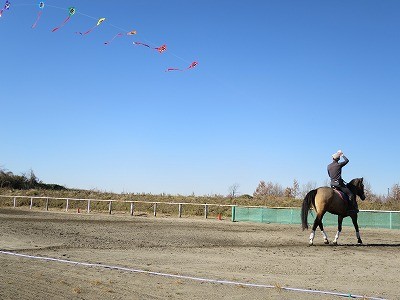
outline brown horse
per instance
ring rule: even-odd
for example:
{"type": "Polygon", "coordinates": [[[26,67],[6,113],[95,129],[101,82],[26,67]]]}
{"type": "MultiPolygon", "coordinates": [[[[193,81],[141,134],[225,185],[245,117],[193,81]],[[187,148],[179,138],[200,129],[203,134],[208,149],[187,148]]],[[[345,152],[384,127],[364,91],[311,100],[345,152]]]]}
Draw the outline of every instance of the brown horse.
{"type": "MultiPolygon", "coordinates": [[[[312,229],[309,240],[309,245],[313,245],[313,242],[316,228],[319,227],[323,236],[325,244],[329,244],[328,238],[323,228],[322,220],[325,213],[328,212],[332,214],[338,215],[338,230],[334,240],[333,244],[337,245],[337,242],[342,229],[342,224],[343,218],[350,216],[354,225],[358,242],[358,244],[362,244],[362,241],[360,237],[358,224],[357,221],[357,211],[349,212],[348,209],[349,203],[336,191],[332,188],[328,187],[320,187],[310,191],[305,197],[303,201],[301,213],[302,225],[303,230],[308,229],[308,224],[307,219],[310,208],[313,207],[316,213],[316,217],[312,229]]],[[[363,201],[365,198],[363,180],[363,178],[357,178],[350,181],[347,186],[354,194],[359,196],[363,201]]]]}

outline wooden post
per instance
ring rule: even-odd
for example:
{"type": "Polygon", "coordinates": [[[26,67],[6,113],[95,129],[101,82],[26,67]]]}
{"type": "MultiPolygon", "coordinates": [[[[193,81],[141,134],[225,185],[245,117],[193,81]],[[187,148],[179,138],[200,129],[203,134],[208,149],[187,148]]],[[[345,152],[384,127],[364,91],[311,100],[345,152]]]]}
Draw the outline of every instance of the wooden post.
{"type": "Polygon", "coordinates": [[[109,204],[109,214],[111,214],[112,210],[112,201],[110,201],[109,204]]]}
{"type": "Polygon", "coordinates": [[[182,206],[184,205],[180,204],[179,203],[178,212],[178,217],[181,218],[182,214],[182,206]]]}
{"type": "Polygon", "coordinates": [[[31,198],[30,201],[30,209],[32,209],[33,203],[33,198],[31,198]]]}
{"type": "Polygon", "coordinates": [[[207,219],[208,215],[208,206],[206,203],[204,206],[204,218],[207,219]]]}
{"type": "Polygon", "coordinates": [[[65,208],[66,212],[68,212],[69,206],[69,199],[66,199],[66,210],[65,208]]]}
{"type": "Polygon", "coordinates": [[[16,197],[14,197],[13,202],[13,206],[15,209],[17,202],[16,201],[16,197]]]}
{"type": "Polygon", "coordinates": [[[389,226],[391,230],[392,228],[392,212],[389,212],[389,219],[390,225],[389,226]]]}
{"type": "Polygon", "coordinates": [[[49,198],[46,198],[46,203],[45,210],[48,211],[49,205],[49,198]]]}
{"type": "Polygon", "coordinates": [[[133,216],[134,214],[134,204],[135,203],[131,202],[130,207],[130,215],[133,216]]]}
{"type": "Polygon", "coordinates": [[[156,217],[156,215],[157,203],[154,203],[154,217],[156,217]]]}
{"type": "Polygon", "coordinates": [[[87,213],[90,213],[90,200],[88,200],[87,207],[87,213]]]}

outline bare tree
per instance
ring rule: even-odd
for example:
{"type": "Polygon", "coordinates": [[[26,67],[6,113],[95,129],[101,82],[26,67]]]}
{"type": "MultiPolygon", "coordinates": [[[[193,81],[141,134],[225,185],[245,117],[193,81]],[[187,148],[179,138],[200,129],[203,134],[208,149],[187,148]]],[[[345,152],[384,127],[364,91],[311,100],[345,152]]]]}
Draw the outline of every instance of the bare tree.
{"type": "Polygon", "coordinates": [[[233,185],[228,188],[229,193],[229,197],[234,198],[238,195],[238,191],[240,186],[238,183],[234,183],[233,185]]]}
{"type": "Polygon", "coordinates": [[[284,197],[289,198],[294,198],[293,195],[293,189],[290,187],[286,187],[285,191],[284,192],[284,197]]]}
{"type": "Polygon", "coordinates": [[[267,190],[265,181],[260,181],[260,182],[255,191],[253,194],[254,197],[267,195],[267,190]]]}
{"type": "Polygon", "coordinates": [[[397,202],[400,201],[400,185],[397,183],[392,186],[390,194],[390,198],[397,202]]]}
{"type": "Polygon", "coordinates": [[[272,183],[272,182],[265,183],[265,181],[260,181],[260,182],[256,190],[253,194],[254,197],[261,196],[273,196],[277,197],[285,195],[284,194],[284,192],[282,186],[276,183],[272,183]]]}
{"type": "Polygon", "coordinates": [[[317,185],[316,182],[311,181],[307,183],[302,186],[302,191],[300,192],[301,198],[304,198],[308,192],[316,188],[317,185]]]}
{"type": "Polygon", "coordinates": [[[300,193],[299,183],[298,182],[295,178],[293,181],[293,185],[291,189],[291,191],[292,197],[296,199],[300,193]]]}

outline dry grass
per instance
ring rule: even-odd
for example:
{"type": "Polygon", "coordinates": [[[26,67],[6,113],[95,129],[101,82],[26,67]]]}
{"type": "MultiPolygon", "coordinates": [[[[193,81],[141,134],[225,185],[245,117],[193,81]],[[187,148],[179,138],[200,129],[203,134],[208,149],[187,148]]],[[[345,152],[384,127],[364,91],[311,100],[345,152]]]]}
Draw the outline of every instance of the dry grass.
{"type": "MultiPolygon", "coordinates": [[[[153,214],[154,205],[153,202],[159,202],[157,205],[157,214],[168,215],[178,215],[178,203],[184,203],[182,215],[203,216],[205,207],[193,204],[209,204],[228,205],[251,206],[280,207],[301,207],[302,203],[302,199],[297,199],[281,197],[252,197],[248,195],[232,198],[219,195],[199,196],[166,195],[138,194],[131,193],[127,194],[119,194],[90,190],[67,190],[63,191],[43,190],[11,190],[2,188],[0,192],[1,195],[15,196],[40,197],[49,197],[85,199],[118,200],[112,203],[112,211],[130,212],[130,203],[124,203],[121,201],[143,201],[143,203],[135,203],[135,213],[153,214]],[[161,203],[177,203],[176,205],[167,205],[161,203]]],[[[385,210],[400,211],[400,201],[388,201],[384,202],[370,201],[368,199],[364,201],[358,201],[360,210],[385,210]]],[[[209,214],[213,216],[220,214],[225,217],[230,215],[231,211],[230,207],[209,206],[209,214]]],[[[108,212],[109,206],[109,202],[91,201],[91,210],[98,212],[108,212]]],[[[69,201],[69,209],[76,212],[78,209],[83,213],[87,208],[87,201],[69,201]]],[[[66,200],[53,200],[52,198],[49,202],[49,209],[65,209],[66,200]]],[[[33,206],[43,208],[46,204],[46,199],[35,199],[33,206]]],[[[30,199],[26,198],[18,200],[18,206],[30,206],[30,199]]],[[[4,206],[8,206],[12,205],[11,201],[6,202],[3,200],[0,205],[4,206]]]]}

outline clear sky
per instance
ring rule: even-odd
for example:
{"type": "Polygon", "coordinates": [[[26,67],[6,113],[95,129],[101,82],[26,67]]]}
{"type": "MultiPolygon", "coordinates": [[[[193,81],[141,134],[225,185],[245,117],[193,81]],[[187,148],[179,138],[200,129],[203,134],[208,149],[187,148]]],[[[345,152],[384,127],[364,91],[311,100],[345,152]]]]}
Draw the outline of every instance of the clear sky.
{"type": "Polygon", "coordinates": [[[33,170],[41,181],[76,188],[121,192],[188,195],[227,194],[230,186],[237,183],[241,194],[252,194],[261,180],[290,187],[295,179],[302,185],[312,182],[323,186],[328,179],[326,167],[331,161],[331,155],[340,148],[351,161],[343,170],[344,180],[363,176],[376,194],[386,194],[389,187],[400,181],[399,103],[400,97],[400,0],[252,0],[244,1],[210,0],[137,0],[47,1],[37,26],[31,29],[39,12],[38,1],[10,0],[11,6],[0,19],[0,109],[1,115],[0,166],[18,174],[33,170]],[[133,41],[146,43],[155,47],[167,43],[168,50],[162,54],[143,46],[133,45],[133,41]],[[126,32],[136,29],[138,35],[116,38],[109,46],[103,43],[120,32],[126,32]],[[199,61],[196,68],[183,72],[164,72],[167,67],[187,68],[192,61],[199,61]],[[57,32],[51,31],[64,21],[71,6],[76,8],[76,14],[57,32]],[[92,28],[102,16],[107,19],[86,36],[75,34],[92,28]]]}

